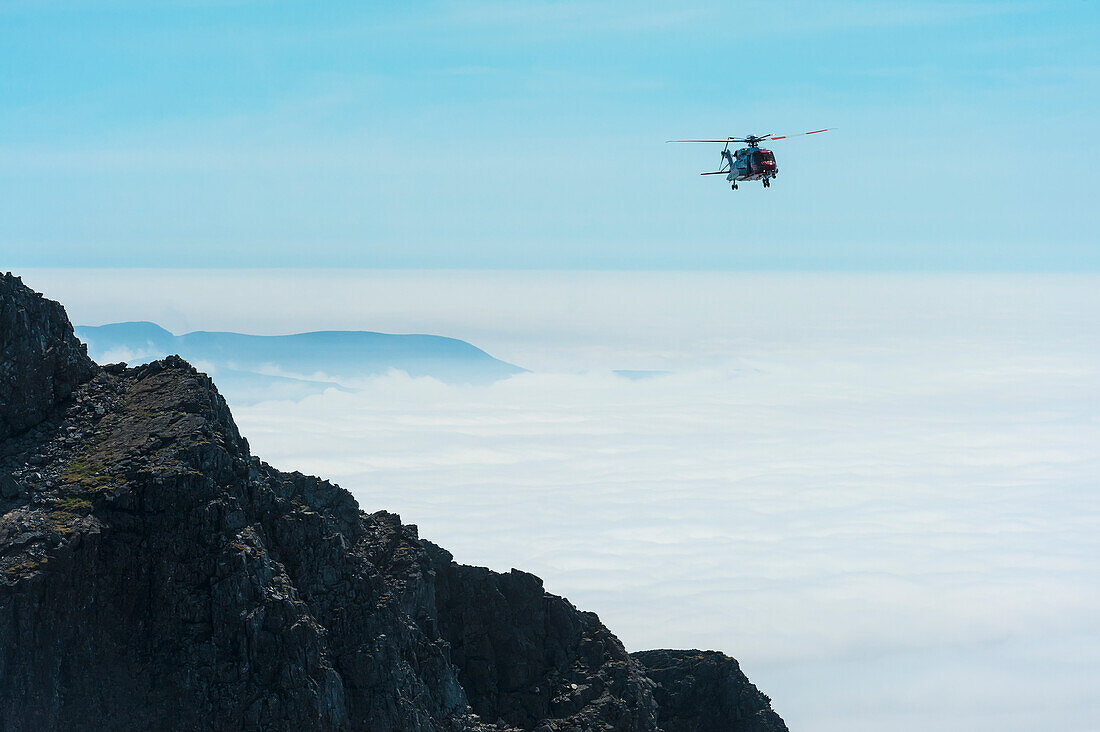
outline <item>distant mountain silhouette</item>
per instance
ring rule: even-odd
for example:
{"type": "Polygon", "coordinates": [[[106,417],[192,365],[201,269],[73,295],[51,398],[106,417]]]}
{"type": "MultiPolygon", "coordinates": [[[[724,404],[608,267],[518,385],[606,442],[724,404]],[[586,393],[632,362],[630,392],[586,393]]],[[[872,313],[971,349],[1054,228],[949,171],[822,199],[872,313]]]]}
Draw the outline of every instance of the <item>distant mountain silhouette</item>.
{"type": "Polygon", "coordinates": [[[137,365],[176,354],[214,372],[233,402],[250,402],[265,398],[300,398],[363,377],[397,370],[415,377],[428,376],[450,383],[490,383],[525,370],[497,359],[465,341],[441,336],[415,334],[403,335],[361,331],[324,331],[275,336],[199,331],[177,336],[151,321],[75,327],[76,335],[87,344],[90,357],[99,362],[126,361],[137,365]]]}

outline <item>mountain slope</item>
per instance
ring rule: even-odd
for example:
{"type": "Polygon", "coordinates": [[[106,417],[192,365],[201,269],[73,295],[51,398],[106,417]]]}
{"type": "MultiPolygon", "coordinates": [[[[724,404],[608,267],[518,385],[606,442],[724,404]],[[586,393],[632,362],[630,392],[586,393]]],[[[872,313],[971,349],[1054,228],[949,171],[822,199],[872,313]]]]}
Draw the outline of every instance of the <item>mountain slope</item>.
{"type": "Polygon", "coordinates": [[[253,456],[211,380],[176,356],[134,368],[96,368],[85,356],[60,307],[39,297],[9,275],[0,277],[0,323],[17,325],[0,331],[5,380],[0,391],[0,576],[0,729],[257,729],[651,731],[687,719],[718,729],[770,732],[787,728],[753,686],[743,705],[755,727],[729,716],[715,694],[727,694],[736,678],[727,674],[717,692],[696,683],[699,674],[662,666],[656,681],[596,617],[545,591],[539,578],[514,570],[506,575],[458,564],[392,513],[363,513],[349,493],[319,478],[276,470],[253,456]]]}

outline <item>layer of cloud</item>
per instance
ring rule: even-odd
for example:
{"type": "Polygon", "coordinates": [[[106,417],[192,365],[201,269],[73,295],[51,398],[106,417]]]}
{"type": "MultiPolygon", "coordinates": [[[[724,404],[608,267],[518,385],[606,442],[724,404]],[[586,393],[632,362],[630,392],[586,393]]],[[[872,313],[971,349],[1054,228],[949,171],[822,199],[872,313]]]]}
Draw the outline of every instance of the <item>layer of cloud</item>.
{"type": "Polygon", "coordinates": [[[778,354],[747,369],[713,369],[632,381],[606,373],[522,375],[488,388],[456,388],[396,375],[366,383],[356,395],[325,394],[297,404],[266,403],[237,415],[258,452],[293,467],[334,477],[367,507],[395,509],[462,560],[505,570],[519,566],[545,577],[549,588],[599,613],[630,647],[717,647],[737,655],[798,729],[1033,728],[1040,718],[1085,719],[1091,695],[1080,674],[1099,680],[1081,661],[1100,652],[1100,533],[1100,455],[1100,374],[1075,356],[1041,352],[1009,364],[978,347],[945,360],[904,349],[853,361],[836,352],[778,354]],[[1076,657],[1035,654],[1048,646],[1075,645],[1076,657]]]}
{"type": "Polygon", "coordinates": [[[600,612],[631,647],[704,645],[727,648],[750,660],[806,660],[996,640],[1033,633],[1091,629],[1100,603],[1096,569],[1098,509],[1095,477],[1100,474],[1097,375],[1070,363],[953,373],[926,362],[894,369],[883,358],[869,365],[808,363],[765,366],[755,373],[699,372],[632,381],[608,374],[519,376],[489,388],[458,388],[397,375],[366,382],[356,395],[328,393],[295,404],[270,402],[238,411],[238,420],[258,452],[280,464],[332,477],[353,491],[365,507],[395,509],[466,562],[534,570],[556,591],[600,612]]]}

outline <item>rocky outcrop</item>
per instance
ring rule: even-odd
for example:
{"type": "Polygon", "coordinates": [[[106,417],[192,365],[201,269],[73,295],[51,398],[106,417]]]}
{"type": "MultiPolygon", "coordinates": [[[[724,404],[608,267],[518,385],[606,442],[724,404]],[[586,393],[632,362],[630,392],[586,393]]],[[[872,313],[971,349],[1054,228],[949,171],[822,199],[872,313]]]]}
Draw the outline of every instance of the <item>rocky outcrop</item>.
{"type": "Polygon", "coordinates": [[[86,361],[61,309],[8,277],[0,294],[4,355],[5,434],[0,447],[0,730],[79,729],[449,730],[644,731],[691,729],[776,730],[784,727],[743,726],[771,713],[766,697],[743,694],[729,707],[735,675],[675,674],[644,656],[632,658],[598,618],[545,591],[538,577],[460,565],[391,513],[363,513],[349,493],[319,478],[278,471],[252,455],[212,381],[176,356],[129,370],[122,365],[98,368],[86,361]],[[729,710],[727,725],[690,727],[691,720],[719,720],[729,710]]]}
{"type": "Polygon", "coordinates": [[[523,729],[657,730],[657,707],[651,693],[652,683],[642,675],[617,638],[591,613],[580,612],[565,599],[546,593],[539,577],[513,569],[508,575],[454,563],[449,553],[424,541],[436,573],[435,594],[439,630],[451,649],[452,659],[473,710],[481,716],[523,729]]]}
{"type": "Polygon", "coordinates": [[[646,675],[657,684],[653,694],[660,708],[660,727],[665,732],[778,732],[787,729],[781,718],[772,710],[769,697],[758,690],[741,671],[736,660],[718,652],[691,650],[653,650],[631,654],[646,675]]]}
{"type": "Polygon", "coordinates": [[[57,303],[41,297],[22,284],[21,279],[9,274],[0,274],[0,440],[36,424],[56,405],[68,398],[74,388],[92,375],[94,364],[87,356],[85,347],[74,336],[72,327],[62,307],[57,303]]]}

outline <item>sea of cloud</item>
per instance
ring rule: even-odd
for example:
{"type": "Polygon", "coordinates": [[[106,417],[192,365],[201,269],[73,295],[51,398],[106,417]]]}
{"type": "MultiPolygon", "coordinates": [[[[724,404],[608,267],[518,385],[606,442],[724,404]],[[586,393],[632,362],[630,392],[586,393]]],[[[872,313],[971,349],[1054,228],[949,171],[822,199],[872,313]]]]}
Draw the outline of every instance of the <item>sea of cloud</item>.
{"type": "Polygon", "coordinates": [[[75,323],[147,318],[178,332],[191,328],[270,332],[349,327],[458,336],[533,371],[487,386],[456,386],[394,373],[296,401],[267,401],[233,410],[254,451],[275,465],[330,477],[353,492],[364,508],[394,510],[463,562],[534,571],[554,591],[595,612],[631,647],[715,647],[736,656],[794,730],[1087,730],[1100,715],[1100,400],[1100,277],[1061,275],[796,275],[609,273],[289,273],[101,273],[128,283],[129,297],[108,306],[70,273],[41,271],[27,281],[68,304],[75,323]],[[646,378],[625,378],[614,369],[663,371],[646,378]],[[167,284],[193,285],[185,298],[167,284]]]}

